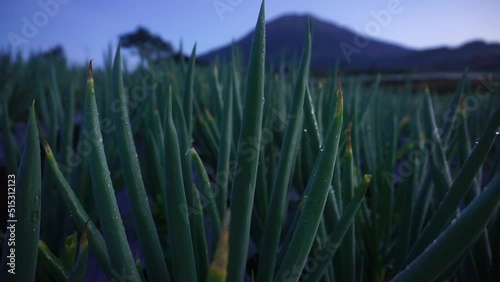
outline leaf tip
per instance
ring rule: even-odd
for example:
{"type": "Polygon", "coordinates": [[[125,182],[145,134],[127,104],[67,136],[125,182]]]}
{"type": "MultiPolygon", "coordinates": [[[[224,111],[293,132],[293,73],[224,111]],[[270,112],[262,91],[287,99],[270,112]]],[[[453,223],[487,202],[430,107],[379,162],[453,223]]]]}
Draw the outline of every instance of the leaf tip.
{"type": "Polygon", "coordinates": [[[460,113],[464,114],[465,116],[466,112],[466,107],[464,98],[462,97],[460,100],[459,105],[459,109],[460,113]]]}
{"type": "Polygon", "coordinates": [[[338,114],[342,111],[343,107],[343,93],[341,81],[341,80],[339,75],[338,82],[338,87],[337,91],[338,99],[338,104],[336,112],[338,114]]]}
{"type": "Polygon", "coordinates": [[[82,246],[85,247],[88,245],[88,229],[89,229],[88,225],[90,218],[85,224],[85,226],[82,235],[80,239],[80,251],[82,251],[82,246]]]}
{"type": "Polygon", "coordinates": [[[346,154],[348,154],[352,155],[352,147],[351,136],[352,122],[350,122],[347,129],[347,135],[346,150],[346,154]]]}
{"type": "Polygon", "coordinates": [[[401,127],[405,126],[410,123],[411,120],[409,116],[405,116],[400,122],[400,127],[401,127]]]}
{"type": "Polygon", "coordinates": [[[372,178],[372,175],[371,174],[368,174],[364,175],[364,181],[368,184],[369,184],[372,178]]]}
{"type": "Polygon", "coordinates": [[[42,139],[42,145],[45,153],[48,159],[50,159],[50,160],[54,159],[54,156],[52,151],[48,143],[45,139],[42,139]]]}
{"type": "Polygon", "coordinates": [[[263,27],[265,24],[265,0],[262,0],[260,9],[259,14],[258,21],[262,23],[263,27]]]}
{"type": "Polygon", "coordinates": [[[93,69],[92,64],[93,60],[92,58],[89,62],[88,69],[88,80],[93,80],[93,69]]]}
{"type": "Polygon", "coordinates": [[[427,84],[425,84],[425,93],[429,95],[431,94],[430,91],[429,85],[427,84]]]}
{"type": "Polygon", "coordinates": [[[359,191],[363,193],[363,195],[366,194],[367,191],[371,181],[372,177],[372,175],[370,174],[365,174],[363,178],[362,184],[361,185],[361,190],[359,191]]]}

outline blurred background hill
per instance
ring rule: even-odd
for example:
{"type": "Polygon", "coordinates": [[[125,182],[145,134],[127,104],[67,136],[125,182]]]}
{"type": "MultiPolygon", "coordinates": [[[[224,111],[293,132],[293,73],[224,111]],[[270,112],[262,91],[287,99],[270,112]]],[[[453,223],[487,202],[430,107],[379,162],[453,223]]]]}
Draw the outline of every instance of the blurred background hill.
{"type": "MultiPolygon", "coordinates": [[[[304,36],[306,32],[309,18],[312,27],[313,37],[311,68],[319,72],[327,72],[332,69],[338,59],[341,69],[348,71],[403,72],[456,71],[461,72],[467,67],[472,71],[500,71],[500,44],[481,41],[473,41],[462,45],[456,48],[443,47],[418,50],[401,46],[397,44],[379,40],[375,38],[368,38],[333,23],[322,20],[310,15],[285,15],[267,23],[267,59],[278,66],[281,61],[289,62],[299,57],[304,36]]],[[[242,38],[232,43],[204,54],[200,58],[205,61],[212,62],[217,58],[229,58],[233,44],[244,54],[249,54],[253,33],[251,32],[242,38]]]]}

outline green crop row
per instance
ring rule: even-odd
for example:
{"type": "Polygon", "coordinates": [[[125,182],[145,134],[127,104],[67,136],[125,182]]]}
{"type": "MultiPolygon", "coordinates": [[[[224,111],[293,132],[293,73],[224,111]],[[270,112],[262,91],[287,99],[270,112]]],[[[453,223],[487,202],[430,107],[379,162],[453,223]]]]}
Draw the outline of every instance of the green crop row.
{"type": "Polygon", "coordinates": [[[423,86],[411,87],[382,86],[380,75],[368,81],[364,77],[340,75],[337,68],[326,78],[312,76],[309,72],[313,35],[309,30],[305,37],[300,63],[285,70],[285,62],[277,68],[266,65],[265,3],[259,13],[246,71],[237,50],[211,67],[196,66],[196,46],[188,62],[170,60],[127,71],[118,46],[113,60],[109,51],[103,69],[68,67],[38,58],[27,62],[2,56],[3,75],[0,79],[3,168],[10,175],[15,175],[15,229],[5,229],[0,270],[0,281],[85,281],[89,258],[94,258],[109,281],[324,281],[500,281],[500,202],[500,150],[497,139],[500,125],[499,91],[494,84],[474,89],[465,71],[453,95],[431,95],[431,90],[423,86]],[[20,143],[14,132],[14,123],[23,120],[29,112],[25,138],[20,143]],[[125,193],[131,217],[125,217],[118,195],[125,193]],[[10,239],[15,236],[15,276],[12,272],[10,239]],[[139,246],[134,250],[128,241],[137,241],[139,246]]]}

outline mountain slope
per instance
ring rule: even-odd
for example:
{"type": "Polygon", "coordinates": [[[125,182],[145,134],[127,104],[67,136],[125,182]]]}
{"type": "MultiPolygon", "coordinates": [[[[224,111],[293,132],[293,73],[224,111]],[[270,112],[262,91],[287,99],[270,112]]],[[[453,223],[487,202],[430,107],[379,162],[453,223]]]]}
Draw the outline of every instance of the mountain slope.
{"type": "MultiPolygon", "coordinates": [[[[298,61],[307,30],[308,18],[311,22],[313,39],[311,65],[313,69],[320,69],[324,70],[331,69],[338,58],[342,66],[352,69],[363,68],[367,66],[370,62],[379,58],[409,55],[411,50],[395,45],[374,40],[370,41],[366,47],[362,48],[358,48],[355,43],[356,34],[348,30],[307,15],[286,15],[271,21],[267,23],[266,30],[266,41],[267,59],[273,63],[278,64],[283,56],[286,60],[290,60],[295,57],[298,61]],[[347,57],[343,54],[349,54],[352,50],[356,51],[347,57]]],[[[210,52],[200,57],[200,59],[211,62],[217,57],[222,58],[228,58],[231,52],[231,44],[210,52]]],[[[249,54],[253,33],[249,33],[241,39],[234,43],[239,50],[244,54],[249,54]]],[[[360,37],[359,42],[364,43],[363,39],[360,37]]]]}
{"type": "Polygon", "coordinates": [[[403,58],[397,63],[397,68],[404,69],[430,71],[460,71],[467,67],[473,71],[500,71],[500,44],[494,43],[487,44],[481,41],[473,41],[456,48],[449,48],[445,47],[429,49],[415,52],[403,58]]]}
{"type": "MultiPolygon", "coordinates": [[[[478,41],[467,44],[455,49],[445,48],[437,48],[417,51],[397,45],[373,39],[366,44],[366,40],[349,30],[308,15],[286,15],[268,22],[266,28],[267,62],[277,65],[283,60],[287,62],[298,61],[306,32],[308,19],[311,21],[313,39],[311,65],[312,69],[318,71],[327,71],[332,69],[338,59],[342,70],[359,71],[462,71],[466,66],[473,70],[500,70],[500,44],[488,44],[478,41]]],[[[231,53],[232,43],[220,48],[209,52],[199,57],[201,61],[212,62],[217,58],[228,59],[231,53]]],[[[250,49],[253,33],[249,33],[233,44],[243,53],[242,59],[245,61],[250,49]]]]}

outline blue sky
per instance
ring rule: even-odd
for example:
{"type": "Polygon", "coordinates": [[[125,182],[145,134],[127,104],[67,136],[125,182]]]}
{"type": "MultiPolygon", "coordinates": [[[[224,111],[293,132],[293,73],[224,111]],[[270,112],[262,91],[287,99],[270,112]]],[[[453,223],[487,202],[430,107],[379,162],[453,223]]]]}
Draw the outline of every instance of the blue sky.
{"type": "MultiPolygon", "coordinates": [[[[26,54],[32,51],[42,51],[61,43],[72,62],[82,63],[91,58],[99,64],[108,45],[116,46],[119,34],[135,30],[138,25],[144,26],[172,43],[176,49],[182,39],[185,51],[189,51],[196,41],[199,54],[230,42],[243,36],[254,27],[261,1],[247,0],[113,0],[30,0],[0,0],[0,49],[22,50],[26,54]]],[[[419,49],[440,46],[457,46],[471,40],[480,39],[490,42],[500,42],[500,18],[498,14],[500,7],[500,0],[398,0],[353,0],[349,1],[331,0],[266,0],[266,17],[268,21],[287,13],[307,13],[338,24],[354,31],[366,34],[367,26],[377,18],[373,15],[383,10],[388,12],[391,5],[396,5],[398,13],[390,13],[390,19],[380,23],[375,37],[412,48],[419,49]]]]}

